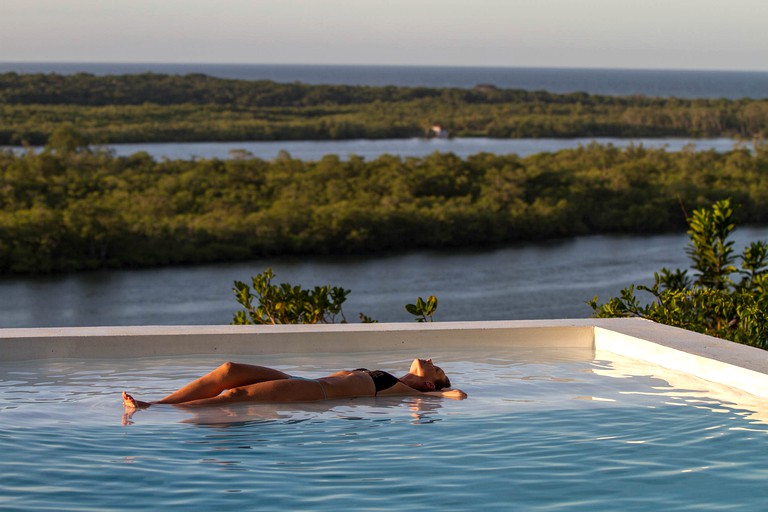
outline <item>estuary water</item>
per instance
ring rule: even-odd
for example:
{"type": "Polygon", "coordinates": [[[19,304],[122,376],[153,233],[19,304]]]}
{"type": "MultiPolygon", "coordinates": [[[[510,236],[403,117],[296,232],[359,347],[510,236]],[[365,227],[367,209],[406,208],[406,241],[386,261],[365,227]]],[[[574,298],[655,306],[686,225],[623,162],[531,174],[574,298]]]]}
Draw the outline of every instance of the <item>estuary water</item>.
{"type": "MultiPolygon", "coordinates": [[[[412,321],[403,305],[434,293],[439,299],[436,321],[469,320],[497,320],[590,317],[591,309],[584,303],[597,294],[602,302],[632,283],[651,284],[654,272],[663,268],[687,268],[685,250],[689,238],[684,233],[653,236],[594,236],[484,250],[426,251],[363,257],[267,258],[237,263],[137,270],[102,271],[50,276],[0,278],[0,327],[37,327],[56,326],[228,324],[238,307],[231,289],[235,280],[247,281],[270,266],[276,274],[275,282],[287,282],[308,287],[330,284],[351,290],[344,308],[348,321],[357,322],[360,311],[382,322],[412,321]]],[[[768,240],[768,227],[744,227],[733,234],[737,253],[752,240],[768,240]]]]}
{"type": "MultiPolygon", "coordinates": [[[[587,138],[496,139],[480,138],[438,138],[328,140],[205,142],[139,143],[114,144],[104,147],[118,156],[127,156],[143,151],[156,159],[186,160],[197,159],[224,159],[244,157],[254,157],[269,160],[287,152],[293,158],[315,161],[326,155],[336,155],[344,161],[354,154],[367,160],[373,160],[385,154],[403,157],[424,157],[435,152],[452,153],[462,158],[480,153],[515,154],[523,157],[539,153],[573,149],[595,143],[623,148],[633,145],[670,151],[679,151],[689,147],[697,151],[713,150],[719,152],[729,151],[737,147],[751,148],[751,144],[727,138],[696,139],[692,138],[639,138],[633,139],[604,137],[587,138]]],[[[21,153],[27,148],[7,146],[0,146],[0,150],[7,149],[21,153]]],[[[37,152],[43,148],[36,147],[37,152]]]]}
{"type": "Polygon", "coordinates": [[[669,151],[679,151],[686,147],[702,150],[728,151],[743,143],[727,138],[694,139],[688,138],[648,138],[628,139],[604,138],[582,138],[502,139],[480,138],[432,139],[419,138],[405,139],[313,141],[267,141],[152,143],[116,144],[109,146],[118,156],[127,156],[143,150],[156,159],[183,159],[210,158],[227,159],[239,154],[253,156],[264,159],[272,159],[285,152],[300,160],[318,160],[328,154],[338,155],[342,160],[354,155],[370,160],[385,154],[407,157],[422,157],[435,152],[451,152],[462,158],[479,153],[514,154],[524,157],[532,154],[578,148],[592,143],[609,144],[623,148],[632,145],[641,145],[648,148],[664,148],[669,151]]]}

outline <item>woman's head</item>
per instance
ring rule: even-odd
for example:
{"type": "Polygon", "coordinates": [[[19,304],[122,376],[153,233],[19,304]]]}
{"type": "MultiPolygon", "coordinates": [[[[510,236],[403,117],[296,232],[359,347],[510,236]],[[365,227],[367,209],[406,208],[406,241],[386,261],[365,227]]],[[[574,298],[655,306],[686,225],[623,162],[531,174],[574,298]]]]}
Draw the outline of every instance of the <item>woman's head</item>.
{"type": "Polygon", "coordinates": [[[412,363],[409,372],[410,374],[421,378],[424,382],[423,386],[414,388],[424,391],[440,390],[451,386],[450,380],[441,368],[433,364],[432,359],[422,359],[416,358],[412,363]]]}

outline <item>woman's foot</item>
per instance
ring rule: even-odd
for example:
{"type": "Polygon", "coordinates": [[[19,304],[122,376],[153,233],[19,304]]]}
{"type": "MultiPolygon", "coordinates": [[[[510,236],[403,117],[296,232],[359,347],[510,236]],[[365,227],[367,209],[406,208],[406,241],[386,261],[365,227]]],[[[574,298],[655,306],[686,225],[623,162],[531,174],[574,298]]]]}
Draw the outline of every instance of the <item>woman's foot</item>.
{"type": "Polygon", "coordinates": [[[126,408],[131,409],[141,409],[149,407],[152,404],[145,402],[139,401],[133,398],[131,395],[124,391],[122,393],[123,403],[126,408]]]}

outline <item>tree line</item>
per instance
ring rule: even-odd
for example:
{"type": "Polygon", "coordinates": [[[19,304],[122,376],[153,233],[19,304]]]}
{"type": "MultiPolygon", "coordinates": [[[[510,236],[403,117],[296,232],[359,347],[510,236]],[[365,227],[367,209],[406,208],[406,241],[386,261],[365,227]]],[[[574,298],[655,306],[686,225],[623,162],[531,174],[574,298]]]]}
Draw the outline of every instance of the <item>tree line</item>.
{"type": "Polygon", "coordinates": [[[263,80],[228,80],[197,74],[183,76],[154,74],[96,76],[82,73],[73,75],[0,73],[0,144],[45,145],[56,128],[63,123],[75,124],[90,143],[198,141],[238,141],[306,139],[399,138],[424,136],[434,124],[440,124],[456,137],[480,136],[498,138],[542,137],[716,137],[764,138],[768,132],[768,100],[691,99],[595,95],[583,93],[558,94],[549,92],[503,89],[483,84],[470,89],[417,87],[284,84],[263,80]]]}
{"type": "Polygon", "coordinates": [[[144,152],[125,157],[83,146],[84,138],[67,128],[57,131],[44,151],[0,152],[0,273],[27,273],[241,260],[265,255],[358,253],[461,246],[483,246],[596,233],[653,233],[686,228],[686,212],[729,196],[738,208],[739,223],[768,223],[768,148],[759,145],[725,152],[685,150],[677,153],[635,145],[624,149],[598,144],[526,157],[482,153],[462,159],[452,153],[437,153],[421,158],[384,155],[370,161],[353,155],[346,160],[330,154],[316,161],[302,161],[285,154],[271,160],[247,157],[230,159],[156,160],[144,152]]]}

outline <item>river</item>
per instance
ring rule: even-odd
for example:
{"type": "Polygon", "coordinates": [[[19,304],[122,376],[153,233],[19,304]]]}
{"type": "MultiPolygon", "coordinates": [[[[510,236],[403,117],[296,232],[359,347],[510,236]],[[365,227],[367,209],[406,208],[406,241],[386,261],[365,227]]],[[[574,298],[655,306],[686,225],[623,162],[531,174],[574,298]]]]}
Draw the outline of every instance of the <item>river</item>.
{"type": "Polygon", "coordinates": [[[690,138],[642,138],[634,139],[612,138],[583,138],[561,139],[553,138],[523,139],[460,138],[450,139],[428,139],[414,138],[408,139],[309,141],[205,142],[116,144],[109,147],[119,156],[126,156],[144,150],[156,159],[230,158],[242,150],[262,159],[272,159],[282,151],[287,151],[292,157],[304,160],[317,160],[328,154],[335,154],[342,158],[354,155],[373,160],[383,154],[397,155],[403,157],[421,157],[436,152],[451,152],[462,158],[482,152],[501,154],[517,154],[522,157],[541,152],[552,152],[584,146],[594,142],[622,147],[626,147],[632,144],[653,148],[665,148],[669,151],[678,151],[689,145],[698,150],[714,150],[720,152],[732,150],[738,141],[727,138],[694,139],[690,138]]]}
{"type": "MultiPolygon", "coordinates": [[[[516,154],[522,157],[544,152],[555,152],[596,143],[624,148],[633,145],[641,145],[648,148],[663,148],[669,151],[679,151],[688,146],[700,151],[711,150],[722,152],[732,150],[740,144],[751,149],[751,143],[741,143],[731,138],[709,138],[705,139],[685,138],[581,138],[499,139],[479,138],[437,138],[328,140],[209,142],[139,143],[113,144],[102,148],[113,151],[116,156],[128,156],[138,152],[146,152],[155,159],[226,159],[241,156],[252,156],[267,160],[274,158],[283,152],[302,160],[318,160],[328,154],[338,155],[342,160],[354,155],[370,160],[385,154],[407,157],[421,157],[437,152],[451,152],[462,158],[479,153],[516,154]]],[[[1,149],[23,152],[25,148],[10,146],[0,146],[1,149]]],[[[43,148],[35,147],[38,152],[43,148]]]]}
{"type": "MultiPolygon", "coordinates": [[[[684,251],[689,239],[684,233],[652,236],[596,236],[483,250],[420,251],[401,254],[359,257],[271,258],[238,263],[136,270],[102,271],[34,277],[6,277],[0,279],[0,327],[227,324],[238,306],[231,291],[234,279],[248,282],[250,277],[272,266],[277,281],[308,286],[331,284],[352,290],[343,308],[349,321],[356,322],[361,311],[380,321],[412,321],[403,306],[418,296],[436,295],[439,300],[436,321],[565,318],[585,318],[592,312],[585,302],[597,294],[603,302],[631,283],[652,283],[653,272],[665,268],[686,268],[688,264],[684,251]]],[[[768,240],[768,227],[747,227],[738,229],[733,238],[738,252],[751,240],[768,240]]]]}

